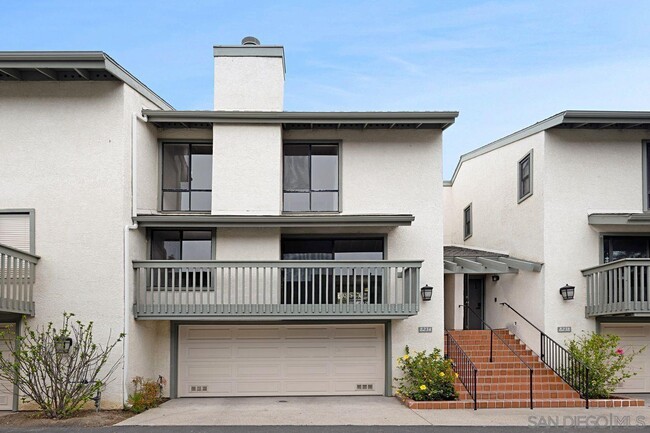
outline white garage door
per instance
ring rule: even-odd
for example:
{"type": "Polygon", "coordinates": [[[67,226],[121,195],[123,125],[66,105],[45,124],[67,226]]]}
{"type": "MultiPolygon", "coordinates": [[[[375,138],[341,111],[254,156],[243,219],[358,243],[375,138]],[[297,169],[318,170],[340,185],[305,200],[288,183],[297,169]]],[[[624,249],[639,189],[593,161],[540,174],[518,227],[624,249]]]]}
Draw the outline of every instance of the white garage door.
{"type": "Polygon", "coordinates": [[[384,390],[384,325],[362,324],[356,325],[258,325],[251,326],[183,325],[179,327],[178,386],[178,397],[223,396],[345,395],[382,395],[384,390]]]}
{"type": "Polygon", "coordinates": [[[623,392],[650,392],[650,324],[601,324],[601,334],[613,334],[618,335],[621,339],[619,344],[628,354],[632,351],[637,352],[644,346],[649,346],[646,350],[638,355],[636,357],[630,366],[631,370],[638,374],[628,379],[619,387],[618,391],[623,392]]]}

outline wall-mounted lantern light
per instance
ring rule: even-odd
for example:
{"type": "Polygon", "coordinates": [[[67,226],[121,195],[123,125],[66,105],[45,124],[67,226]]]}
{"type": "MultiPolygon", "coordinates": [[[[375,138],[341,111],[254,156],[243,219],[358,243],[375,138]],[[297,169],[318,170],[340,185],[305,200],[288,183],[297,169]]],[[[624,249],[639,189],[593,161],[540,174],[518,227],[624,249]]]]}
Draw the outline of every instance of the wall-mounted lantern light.
{"type": "Polygon", "coordinates": [[[498,282],[500,278],[499,275],[492,275],[491,279],[492,279],[493,282],[498,282]]]}
{"type": "Polygon", "coordinates": [[[433,289],[431,286],[425,285],[425,286],[421,288],[421,296],[423,301],[430,301],[432,298],[432,293],[433,289]]]}
{"type": "Polygon", "coordinates": [[[55,349],[57,353],[69,353],[70,350],[72,346],[73,341],[71,337],[68,337],[64,338],[57,338],[55,341],[55,349]]]}
{"type": "Polygon", "coordinates": [[[570,300],[574,299],[574,297],[575,287],[567,284],[563,287],[559,289],[560,293],[562,296],[563,300],[570,300]]]}

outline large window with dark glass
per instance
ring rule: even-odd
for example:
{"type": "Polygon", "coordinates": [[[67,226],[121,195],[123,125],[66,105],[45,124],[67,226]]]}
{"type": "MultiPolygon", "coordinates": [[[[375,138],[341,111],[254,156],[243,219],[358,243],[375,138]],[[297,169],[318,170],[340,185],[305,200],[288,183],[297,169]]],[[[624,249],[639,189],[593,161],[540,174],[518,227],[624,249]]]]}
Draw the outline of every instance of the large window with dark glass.
{"type": "MultiPolygon", "coordinates": [[[[357,265],[337,268],[334,262],[331,268],[285,268],[282,276],[281,289],[281,303],[286,304],[377,304],[382,302],[384,269],[379,265],[375,266],[357,265]]],[[[287,237],[282,239],[281,256],[283,260],[320,260],[347,261],[384,260],[384,238],[327,238],[321,237],[313,238],[287,237]]]]}
{"type": "MultiPolygon", "coordinates": [[[[182,260],[186,261],[209,260],[213,259],[212,250],[213,231],[207,230],[165,230],[151,230],[151,247],[150,256],[152,260],[182,260]]],[[[174,266],[167,268],[159,268],[147,275],[149,286],[168,289],[183,287],[212,287],[212,272],[205,270],[199,270],[174,266]]]]}
{"type": "Polygon", "coordinates": [[[163,145],[162,184],[162,211],[211,211],[212,167],[212,145],[204,143],[193,143],[167,142],[163,145]]]}
{"type": "Polygon", "coordinates": [[[650,258],[650,237],[646,236],[640,236],[633,235],[629,236],[603,236],[603,251],[604,255],[603,259],[605,263],[628,258],[650,258]]]}
{"type": "Polygon", "coordinates": [[[151,233],[151,260],[212,260],[212,231],[208,230],[153,230],[151,233]]]}
{"type": "Polygon", "coordinates": [[[283,209],[287,212],[324,212],[339,211],[339,144],[308,144],[286,143],[284,147],[283,199],[284,203],[283,209]]]}
{"type": "Polygon", "coordinates": [[[650,141],[645,141],[644,144],[645,161],[644,162],[644,184],[645,182],[644,189],[645,194],[644,201],[645,201],[644,206],[646,211],[650,210],[650,141]]]}

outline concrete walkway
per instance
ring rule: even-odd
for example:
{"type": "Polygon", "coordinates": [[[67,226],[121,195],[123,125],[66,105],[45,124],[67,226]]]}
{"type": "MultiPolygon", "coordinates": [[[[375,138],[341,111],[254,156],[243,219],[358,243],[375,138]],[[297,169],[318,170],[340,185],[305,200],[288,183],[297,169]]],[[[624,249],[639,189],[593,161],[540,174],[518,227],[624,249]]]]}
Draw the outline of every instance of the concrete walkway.
{"type": "Polygon", "coordinates": [[[121,422],[120,426],[132,425],[153,426],[240,426],[263,425],[271,426],[292,425],[354,425],[363,426],[374,425],[411,426],[426,425],[459,426],[542,426],[554,423],[566,426],[597,425],[615,426],[629,421],[628,425],[635,426],[642,422],[650,426],[650,409],[646,407],[635,408],[541,409],[444,410],[410,410],[394,398],[382,397],[354,397],[290,397],[214,398],[177,399],[171,400],[156,408],[121,422]]]}

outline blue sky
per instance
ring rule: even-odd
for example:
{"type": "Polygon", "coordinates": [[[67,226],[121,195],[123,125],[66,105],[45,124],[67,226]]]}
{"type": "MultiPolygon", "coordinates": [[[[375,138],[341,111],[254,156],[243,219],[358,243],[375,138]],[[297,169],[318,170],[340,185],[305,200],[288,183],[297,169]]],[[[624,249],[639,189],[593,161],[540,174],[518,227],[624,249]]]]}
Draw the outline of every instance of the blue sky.
{"type": "Polygon", "coordinates": [[[461,154],[565,109],[650,110],[650,38],[648,32],[650,0],[533,1],[351,1],[240,1],[153,1],[4,1],[0,18],[0,50],[103,50],[178,109],[210,109],[212,105],[212,46],[216,44],[238,44],[243,36],[254,35],[265,44],[284,45],[287,64],[285,110],[328,111],[380,110],[459,110],[460,118],[444,135],[444,179],[449,178],[461,154]]]}

